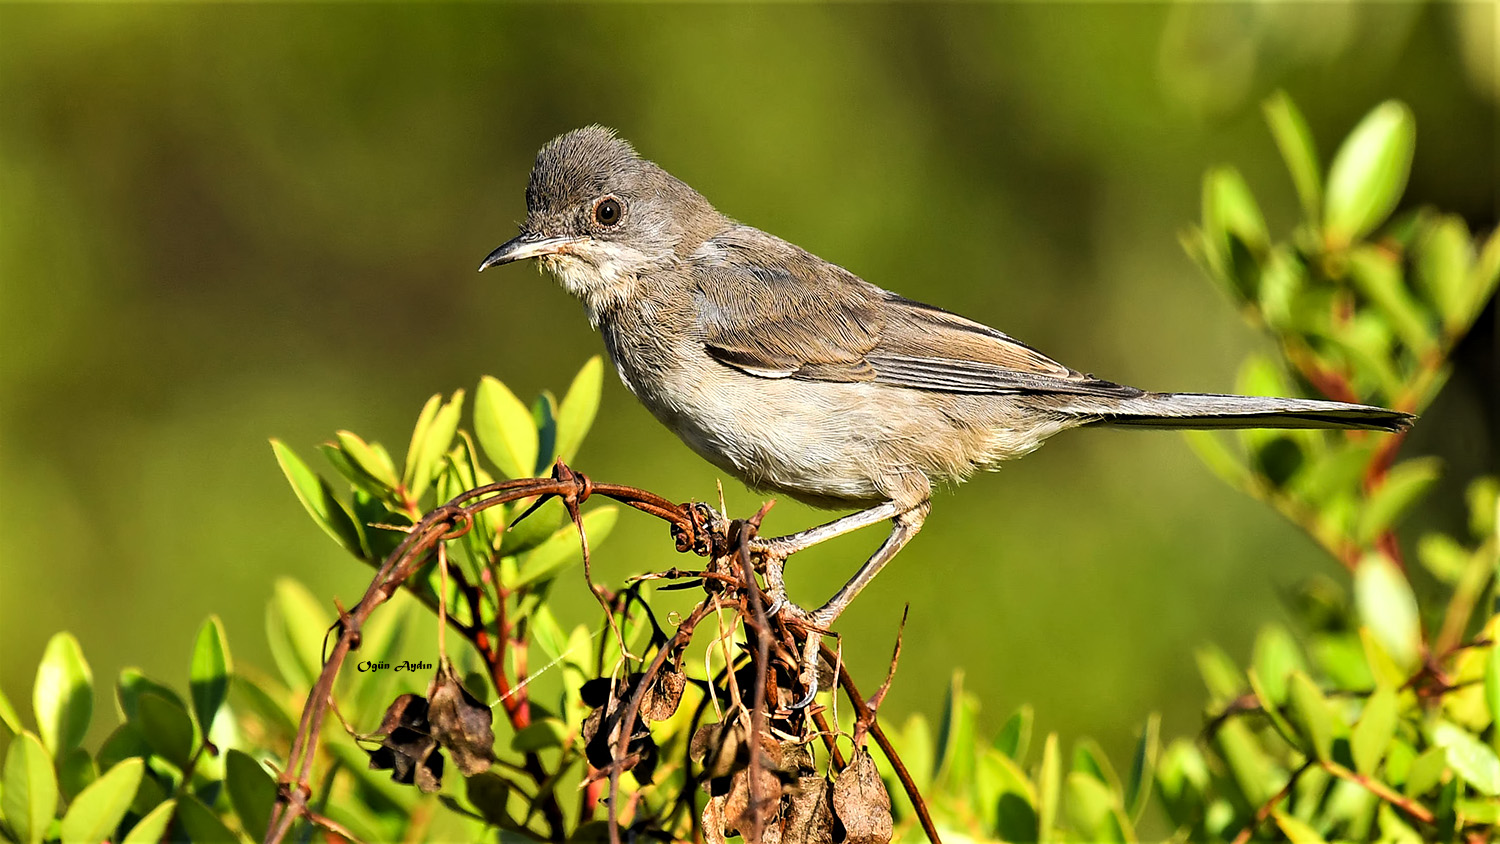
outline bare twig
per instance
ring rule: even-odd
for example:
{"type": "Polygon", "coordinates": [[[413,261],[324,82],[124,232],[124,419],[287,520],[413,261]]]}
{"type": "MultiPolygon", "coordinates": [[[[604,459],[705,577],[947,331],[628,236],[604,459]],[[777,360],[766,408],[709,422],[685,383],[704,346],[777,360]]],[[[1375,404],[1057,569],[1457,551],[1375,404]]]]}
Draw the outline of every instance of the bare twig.
{"type": "MultiPolygon", "coordinates": [[[[870,732],[890,763],[915,811],[921,825],[931,844],[941,844],[940,838],[927,806],[910,774],[893,745],[886,736],[877,719],[871,717],[870,722],[870,732]]],[[[867,704],[845,667],[839,665],[838,682],[858,712],[867,711],[867,704]]],[[[836,660],[836,656],[825,643],[821,648],[824,658],[832,662],[836,660]]]]}
{"type": "Polygon", "coordinates": [[[1231,844],[1248,844],[1255,832],[1273,813],[1277,805],[1287,797],[1294,788],[1296,783],[1305,772],[1313,766],[1313,761],[1309,760],[1290,775],[1285,785],[1281,789],[1258,808],[1253,818],[1237,835],[1231,844]]]}
{"type": "MultiPolygon", "coordinates": [[[[511,594],[489,569],[478,584],[469,584],[460,571],[449,568],[445,543],[469,532],[482,511],[514,501],[534,499],[533,509],[553,496],[560,499],[579,530],[586,578],[624,652],[623,634],[613,616],[630,614],[632,600],[641,607],[653,628],[654,659],[633,679],[628,698],[608,704],[618,717],[606,716],[613,753],[607,772],[610,840],[619,844],[621,812],[637,815],[638,791],[627,806],[620,799],[620,775],[638,760],[630,754],[645,697],[670,659],[679,662],[699,623],[711,612],[732,608],[755,639],[753,649],[738,660],[728,654],[722,674],[736,695],[735,663],[751,672],[752,684],[735,702],[737,712],[750,715],[750,826],[743,832],[751,842],[760,840],[773,796],[760,794],[767,764],[761,743],[773,714],[768,692],[773,657],[795,656],[806,633],[768,617],[749,547],[770,504],[750,519],[731,522],[703,505],[678,505],[635,487],[595,483],[559,462],[551,478],[502,481],[471,490],[423,515],[382,562],[361,600],[350,611],[342,611],[325,650],[324,664],[308,696],[279,786],[264,842],[283,842],[299,817],[351,841],[352,836],[310,804],[312,770],[322,726],[333,706],[332,687],[350,652],[359,649],[362,628],[371,614],[430,561],[438,563],[437,595],[420,595],[437,612],[442,630],[451,624],[483,657],[512,728],[523,729],[532,721],[523,677],[507,677],[507,657],[527,639],[525,619],[512,620],[511,594]],[[634,584],[615,594],[594,584],[579,506],[592,496],[604,496],[670,523],[679,551],[691,551],[712,558],[703,571],[666,571],[661,577],[689,579],[707,594],[668,636],[634,584]],[[456,575],[459,610],[466,604],[469,618],[453,618],[448,611],[449,580],[456,575]],[[493,624],[486,624],[486,583],[496,591],[493,624]]],[[[875,710],[891,679],[890,673],[877,696],[867,702],[860,695],[836,655],[832,656],[841,684],[896,771],[931,841],[939,841],[924,802],[876,719],[875,710]]],[[[534,751],[518,767],[538,785],[532,806],[545,823],[547,840],[565,841],[569,829],[553,788],[558,772],[550,772],[534,751]]],[[[845,764],[821,711],[813,714],[836,770],[845,764]]],[[[585,789],[579,804],[580,822],[591,816],[602,794],[602,780],[585,789]]],[[[691,784],[669,812],[636,822],[659,823],[675,817],[682,806],[694,811],[691,784]]],[[[706,680],[695,721],[705,713],[717,680],[706,680]]],[[[524,676],[524,662],[517,662],[517,672],[524,676]]]]}
{"type": "Polygon", "coordinates": [[[1380,799],[1399,809],[1420,822],[1431,824],[1435,822],[1436,816],[1432,811],[1421,804],[1393,790],[1383,783],[1328,760],[1320,762],[1322,769],[1333,775],[1359,785],[1380,799]]]}

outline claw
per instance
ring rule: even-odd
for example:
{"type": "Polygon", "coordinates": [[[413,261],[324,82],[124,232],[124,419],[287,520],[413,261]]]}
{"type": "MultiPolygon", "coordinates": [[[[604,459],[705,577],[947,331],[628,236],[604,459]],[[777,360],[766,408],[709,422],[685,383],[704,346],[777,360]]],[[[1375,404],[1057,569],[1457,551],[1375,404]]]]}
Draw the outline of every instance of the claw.
{"type": "Polygon", "coordinates": [[[818,674],[819,662],[819,648],[822,638],[821,633],[811,630],[807,630],[802,663],[801,679],[808,690],[804,698],[790,706],[790,710],[797,711],[802,710],[812,704],[819,690],[818,674]]]}
{"type": "Polygon", "coordinates": [[[816,667],[812,672],[807,694],[803,699],[795,703],[791,704],[789,708],[794,711],[799,711],[807,707],[812,704],[819,690],[816,667]]]}

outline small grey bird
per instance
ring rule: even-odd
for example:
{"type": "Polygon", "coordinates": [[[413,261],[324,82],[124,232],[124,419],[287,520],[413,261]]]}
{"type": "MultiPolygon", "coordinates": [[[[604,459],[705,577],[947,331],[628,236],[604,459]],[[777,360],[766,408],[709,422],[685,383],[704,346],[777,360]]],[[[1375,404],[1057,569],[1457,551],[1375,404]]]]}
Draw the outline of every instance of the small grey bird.
{"type": "Polygon", "coordinates": [[[776,606],[817,628],[826,628],[923,525],[934,483],[951,482],[1031,451],[1060,430],[1098,424],[1155,428],[1348,428],[1398,431],[1410,425],[1411,415],[1376,407],[1316,400],[1148,392],[1075,371],[993,328],[875,286],[789,242],[727,218],[690,187],[640,155],[608,128],[590,126],[561,135],[540,149],[526,190],[527,216],[519,235],[490,253],[479,269],[535,257],[579,300],[602,337],[622,381],[654,415],[702,457],[756,489],[772,490],[822,508],[859,508],[859,512],[806,531],[758,543],[767,562],[767,588],[776,606]],[[888,519],[895,525],[887,540],[834,597],[811,614],[787,602],[781,570],[786,557],[817,542],[888,519]]]}

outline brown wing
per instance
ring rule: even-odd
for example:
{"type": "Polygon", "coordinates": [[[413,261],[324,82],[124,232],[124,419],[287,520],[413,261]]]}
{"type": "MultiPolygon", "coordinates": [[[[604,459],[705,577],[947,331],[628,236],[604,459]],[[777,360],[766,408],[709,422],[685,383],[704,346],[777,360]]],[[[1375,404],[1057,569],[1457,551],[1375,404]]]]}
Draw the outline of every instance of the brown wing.
{"type": "Polygon", "coordinates": [[[880,342],[865,357],[875,369],[877,382],[918,389],[972,393],[1037,392],[1122,396],[1140,395],[1141,391],[1072,370],[1000,331],[948,311],[887,293],[884,302],[885,321],[880,342]]]}
{"type": "Polygon", "coordinates": [[[759,377],[839,381],[865,381],[876,376],[865,357],[879,340],[881,324],[880,292],[853,275],[790,244],[756,230],[739,227],[706,243],[693,267],[699,301],[699,314],[707,354],[723,363],[759,377]]]}
{"type": "Polygon", "coordinates": [[[1140,391],[1078,373],[994,329],[952,313],[891,294],[795,246],[748,227],[738,227],[709,241],[697,254],[692,268],[697,284],[700,321],[707,353],[718,361],[757,377],[828,381],[872,381],[900,387],[941,392],[980,393],[1050,392],[1136,396],[1140,391]]]}

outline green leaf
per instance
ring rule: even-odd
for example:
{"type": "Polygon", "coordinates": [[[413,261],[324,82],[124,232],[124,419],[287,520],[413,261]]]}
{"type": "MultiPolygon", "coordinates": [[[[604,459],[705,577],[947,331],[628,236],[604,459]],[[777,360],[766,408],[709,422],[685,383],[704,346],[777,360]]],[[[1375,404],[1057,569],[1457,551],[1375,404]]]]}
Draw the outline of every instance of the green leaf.
{"type": "Polygon", "coordinates": [[[1336,498],[1353,494],[1360,490],[1375,449],[1373,442],[1342,439],[1324,452],[1299,475],[1290,488],[1290,493],[1315,505],[1322,504],[1336,498]]]}
{"type": "Polygon", "coordinates": [[[64,801],[70,801],[99,778],[94,759],[87,750],[79,747],[67,752],[64,757],[56,762],[57,778],[64,801]]]}
{"type": "Polygon", "coordinates": [[[1306,315],[1302,307],[1303,293],[1309,282],[1308,272],[1305,264],[1286,247],[1281,246],[1272,250],[1269,257],[1261,267],[1259,301],[1261,311],[1267,325],[1279,333],[1292,333],[1298,329],[1299,323],[1306,315]]]}
{"type": "Polygon", "coordinates": [[[143,693],[150,692],[174,702],[181,706],[185,706],[180,696],[172,689],[142,674],[138,668],[128,667],[121,670],[116,688],[116,701],[123,718],[131,722],[138,718],[138,698],[143,693]]]}
{"type": "Polygon", "coordinates": [[[1422,536],[1418,543],[1417,552],[1418,558],[1424,567],[1438,580],[1449,585],[1456,584],[1468,569],[1474,553],[1447,535],[1439,533],[1429,533],[1422,536]]]}
{"type": "Polygon", "coordinates": [[[409,448],[404,482],[409,498],[414,501],[420,499],[432,481],[443,469],[443,462],[458,428],[466,391],[461,389],[455,391],[450,399],[439,407],[434,407],[434,403],[440,396],[433,396],[423,410],[409,448]],[[422,424],[429,415],[429,407],[433,407],[428,424],[422,424]]]}
{"type": "Polygon", "coordinates": [[[206,737],[215,717],[227,696],[232,663],[222,623],[216,615],[211,615],[200,629],[196,640],[189,674],[190,686],[193,707],[202,735],[206,737]]]}
{"type": "Polygon", "coordinates": [[[123,840],[122,844],[156,844],[163,840],[176,808],[176,800],[169,799],[155,807],[137,823],[123,840]]]}
{"type": "Polygon", "coordinates": [[[1024,759],[1029,743],[1034,721],[1034,709],[1028,704],[1023,704],[1010,717],[1002,727],[993,744],[995,748],[1017,763],[1021,763],[1024,759]]]}
{"type": "Polygon", "coordinates": [[[191,719],[186,710],[175,702],[151,693],[143,693],[139,699],[139,728],[154,752],[180,768],[186,768],[192,754],[194,729],[191,719]]]}
{"type": "Polygon", "coordinates": [[[1123,842],[1128,840],[1119,810],[1114,800],[1114,796],[1105,784],[1086,773],[1075,771],[1067,775],[1067,799],[1065,803],[1072,829],[1084,836],[1084,840],[1092,842],[1123,842]]]}
{"type": "Polygon", "coordinates": [[[1355,602],[1361,622],[1399,666],[1408,673],[1415,671],[1421,662],[1422,636],[1417,601],[1405,576],[1395,565],[1381,554],[1369,553],[1359,562],[1354,575],[1355,602]]]}
{"type": "Polygon", "coordinates": [[[150,747],[137,727],[130,723],[122,723],[102,743],[95,760],[98,766],[108,768],[128,758],[137,756],[144,757],[150,754],[150,747]]]}
{"type": "Polygon", "coordinates": [[[1367,688],[1373,684],[1399,687],[1404,684],[1409,675],[1392,658],[1372,631],[1366,627],[1360,627],[1358,637],[1364,659],[1363,674],[1368,678],[1367,682],[1362,676],[1360,682],[1344,682],[1342,688],[1367,688]]]}
{"type": "Polygon", "coordinates": [[[1360,520],[1356,538],[1361,545],[1370,545],[1384,531],[1395,526],[1399,521],[1437,481],[1441,474],[1441,458],[1427,457],[1403,461],[1391,469],[1385,480],[1368,499],[1360,520]]]}
{"type": "Polygon", "coordinates": [[[937,776],[954,794],[966,791],[972,781],[975,761],[975,742],[978,701],[963,689],[964,673],[956,669],[952,674],[945,702],[943,719],[939,730],[938,743],[937,776]]]}
{"type": "Polygon", "coordinates": [[[1306,669],[1306,665],[1295,639],[1284,626],[1274,623],[1269,623],[1262,627],[1255,642],[1252,659],[1257,674],[1271,705],[1280,706],[1286,702],[1287,678],[1293,671],[1306,669]]]}
{"type": "Polygon", "coordinates": [[[1250,470],[1238,456],[1226,446],[1223,438],[1218,432],[1201,430],[1183,431],[1185,439],[1201,461],[1218,477],[1233,488],[1243,490],[1248,488],[1252,477],[1250,470]]]}
{"type": "Polygon", "coordinates": [[[1326,844],[1325,839],[1312,827],[1303,821],[1291,816],[1280,810],[1275,810],[1273,814],[1274,819],[1291,844],[1326,844]]]}
{"type": "Polygon", "coordinates": [[[1142,816],[1149,801],[1160,747],[1160,728],[1161,718],[1158,713],[1151,713],[1143,727],[1132,756],[1132,761],[1124,793],[1124,805],[1129,818],[1137,820],[1142,816]]]}
{"type": "MultiPolygon", "coordinates": [[[[509,588],[516,589],[553,576],[570,564],[581,561],[581,546],[577,530],[571,522],[559,529],[548,539],[528,554],[523,561],[519,577],[509,588]]],[[[583,528],[592,549],[609,535],[618,517],[618,507],[601,505],[582,515],[583,528]]]]}
{"type": "MultiPolygon", "coordinates": [[[[1028,840],[1036,836],[1035,790],[1024,773],[1015,762],[994,748],[981,748],[976,761],[972,802],[983,828],[996,830],[1002,840],[1028,840]]],[[[888,773],[882,767],[882,777],[888,773]]]]}
{"type": "MultiPolygon", "coordinates": [[[[256,678],[248,677],[243,673],[237,673],[232,676],[231,690],[236,699],[236,712],[242,707],[260,718],[273,737],[289,742],[298,729],[292,713],[288,708],[285,691],[274,694],[263,686],[276,681],[264,676],[256,678]]],[[[297,705],[303,705],[300,700],[297,705]]]]}
{"type": "Polygon", "coordinates": [[[1280,736],[1290,747],[1300,747],[1300,741],[1297,733],[1286,719],[1280,708],[1286,695],[1284,683],[1282,693],[1282,702],[1273,700],[1257,670],[1251,668],[1247,673],[1251,688],[1269,721],[1280,736]]]}
{"type": "Polygon", "coordinates": [[[226,753],[225,766],[225,782],[230,802],[244,829],[254,841],[260,841],[265,838],[272,806],[276,796],[276,781],[260,763],[247,754],[236,749],[231,749],[226,753]]]}
{"type": "Polygon", "coordinates": [[[1198,649],[1195,654],[1198,667],[1212,698],[1212,703],[1216,706],[1221,706],[1238,697],[1248,684],[1239,669],[1223,650],[1214,645],[1208,645],[1198,649]]]}
{"type": "Polygon", "coordinates": [[[1375,305],[1404,344],[1419,354],[1428,354],[1437,351],[1439,341],[1438,332],[1421,305],[1411,295],[1403,278],[1401,266],[1393,255],[1374,246],[1362,246],[1354,249],[1349,256],[1350,277],[1359,291],[1375,305]]]}
{"type": "Polygon", "coordinates": [[[1203,190],[1203,224],[1207,260],[1217,273],[1232,283],[1242,296],[1251,301],[1259,299],[1257,288],[1259,272],[1254,256],[1263,255],[1269,247],[1269,239],[1264,219],[1248,186],[1238,171],[1232,167],[1215,167],[1205,176],[1203,190]]]}
{"type": "Polygon", "coordinates": [[[3,780],[3,790],[0,794],[0,811],[21,844],[37,844],[43,840],[57,808],[59,794],[51,757],[39,739],[30,732],[22,732],[7,750],[3,780]]]}
{"type": "Polygon", "coordinates": [[[1376,107],[1357,125],[1338,150],[1331,165],[1328,181],[1324,219],[1325,234],[1332,247],[1341,248],[1371,232],[1384,221],[1395,207],[1405,189],[1410,170],[1415,142],[1415,123],[1410,110],[1402,103],[1391,99],[1376,107]]]}
{"type": "Polygon", "coordinates": [[[1092,739],[1083,736],[1075,744],[1071,771],[1091,776],[1107,786],[1112,791],[1117,792],[1121,789],[1119,780],[1102,748],[1092,739]]]}
{"type": "Polygon", "coordinates": [[[1476,537],[1487,539],[1493,536],[1500,542],[1500,536],[1495,535],[1500,529],[1500,479],[1492,476],[1483,476],[1475,479],[1465,490],[1465,498],[1469,511],[1469,528],[1476,537]]]}
{"type": "Polygon", "coordinates": [[[1359,721],[1352,730],[1350,737],[1350,747],[1357,771],[1367,776],[1372,775],[1386,754],[1394,738],[1398,720],[1398,700],[1396,691],[1388,686],[1381,686],[1368,700],[1359,721]]]}
{"type": "Polygon", "coordinates": [[[1292,710],[1313,751],[1320,760],[1331,761],[1334,732],[1334,718],[1322,693],[1311,679],[1304,672],[1296,671],[1289,678],[1288,689],[1292,710]]]}
{"type": "Polygon", "coordinates": [[[51,755],[60,757],[80,743],[86,733],[92,716],[93,702],[92,674],[75,637],[66,632],[56,634],[49,640],[38,668],[33,693],[33,706],[40,736],[51,755]]]}
{"type": "Polygon", "coordinates": [[[1500,229],[1490,235],[1469,274],[1464,306],[1461,317],[1457,322],[1464,330],[1476,320],[1500,283],[1500,229]]]}
{"type": "Polygon", "coordinates": [[[571,462],[595,419],[602,395],[603,366],[601,357],[596,355],[585,363],[573,380],[558,409],[556,449],[558,458],[566,463],[571,462]]]}
{"type": "Polygon", "coordinates": [[[299,689],[309,687],[321,670],[323,640],[332,623],[332,619],[317,599],[298,581],[288,578],[280,578],[275,582],[274,595],[267,609],[267,634],[272,656],[288,685],[299,689]]]}
{"type": "Polygon", "coordinates": [[[1466,328],[1467,304],[1466,290],[1474,257],[1468,229],[1462,218],[1449,214],[1431,225],[1416,244],[1416,280],[1425,296],[1440,315],[1446,331],[1452,335],[1466,328]]]}
{"type": "Polygon", "coordinates": [[[1263,111],[1277,146],[1290,173],[1305,215],[1310,220],[1318,219],[1322,196],[1321,171],[1312,135],[1304,118],[1291,99],[1284,91],[1278,91],[1263,103],[1263,111]]]}
{"type": "Polygon", "coordinates": [[[1157,776],[1157,784],[1164,806],[1174,823],[1181,825],[1195,822],[1210,782],[1210,774],[1202,751],[1189,740],[1177,737],[1166,747],[1160,757],[1157,776]]]}
{"type": "Polygon", "coordinates": [[[1036,837],[1039,823],[1036,811],[1037,796],[1033,785],[1016,763],[995,752],[987,752],[983,757],[990,763],[996,766],[1000,781],[1001,792],[996,802],[993,826],[999,838],[1008,841],[1026,841],[1036,837]]]}
{"type": "MultiPolygon", "coordinates": [[[[1485,664],[1484,688],[1486,704],[1489,710],[1492,721],[1500,722],[1500,646],[1493,645],[1488,648],[1485,664]]],[[[1496,736],[1500,738],[1500,729],[1497,729],[1496,736]]]]}
{"type": "Polygon", "coordinates": [[[533,752],[562,746],[563,742],[566,737],[566,724],[559,719],[553,718],[541,718],[515,733],[512,739],[511,749],[519,753],[533,752]]]}
{"type": "Polygon", "coordinates": [[[1061,790],[1062,774],[1058,737],[1056,733],[1049,733],[1044,742],[1042,756],[1036,780],[1038,789],[1037,808],[1038,824],[1038,844],[1047,844],[1060,840],[1057,829],[1057,822],[1061,790]]]}
{"type": "Polygon", "coordinates": [[[349,552],[361,557],[364,551],[363,533],[346,506],[338,497],[326,480],[312,471],[305,462],[280,440],[272,438],[271,442],[277,461],[300,502],[318,525],[332,538],[349,552]]]}
{"type": "MultiPolygon", "coordinates": [[[[504,829],[516,827],[516,821],[509,816],[506,809],[512,786],[510,782],[500,775],[489,772],[485,772],[465,779],[466,795],[486,822],[504,829]]],[[[501,838],[505,837],[502,831],[501,838]]]]}
{"type": "Polygon", "coordinates": [[[530,411],[501,381],[486,375],[480,382],[475,398],[474,428],[481,447],[489,459],[506,478],[529,478],[537,459],[538,439],[530,411]]]}
{"type": "Polygon", "coordinates": [[[555,398],[550,392],[544,390],[535,400],[532,405],[532,417],[538,440],[536,463],[533,471],[536,476],[543,476],[548,472],[556,455],[557,421],[558,410],[555,398]]]}
{"type": "MultiPolygon", "coordinates": [[[[382,484],[356,465],[336,444],[324,443],[317,446],[318,450],[340,475],[350,483],[353,488],[375,497],[380,498],[388,495],[388,491],[382,484]]],[[[359,517],[359,513],[355,512],[356,521],[363,523],[369,521],[359,517]]]]}
{"type": "Polygon", "coordinates": [[[410,490],[417,475],[421,457],[421,451],[425,443],[426,437],[443,403],[441,392],[429,397],[419,414],[407,452],[403,467],[402,486],[410,490]]]}
{"type": "Polygon", "coordinates": [[[133,757],[117,764],[81,793],[72,801],[61,823],[61,838],[64,844],[96,844],[111,837],[133,802],[144,772],[144,760],[133,757]]]}
{"type": "Polygon", "coordinates": [[[0,726],[5,732],[0,737],[7,739],[17,736],[22,732],[20,717],[7,696],[0,689],[0,726]]]}
{"type": "Polygon", "coordinates": [[[217,816],[213,811],[197,798],[191,795],[182,795],[179,800],[176,815],[182,830],[194,844],[238,844],[239,839],[217,816]]]}
{"type": "Polygon", "coordinates": [[[1434,746],[1429,748],[1416,758],[1409,769],[1403,789],[1408,796],[1419,797],[1440,786],[1448,765],[1446,747],[1434,746]]]}
{"type": "Polygon", "coordinates": [[[394,466],[388,454],[379,446],[366,443],[361,437],[347,430],[339,430],[335,434],[340,450],[363,472],[387,489],[394,489],[398,484],[394,466]]]}
{"type": "Polygon", "coordinates": [[[1433,727],[1431,736],[1434,744],[1445,749],[1448,763],[1458,773],[1476,790],[1490,797],[1500,796],[1500,759],[1492,749],[1463,728],[1447,722],[1440,722],[1433,727]]]}
{"type": "Polygon", "coordinates": [[[919,789],[925,789],[929,787],[937,769],[933,735],[930,724],[923,715],[917,713],[909,716],[902,729],[898,749],[919,789]]]}

